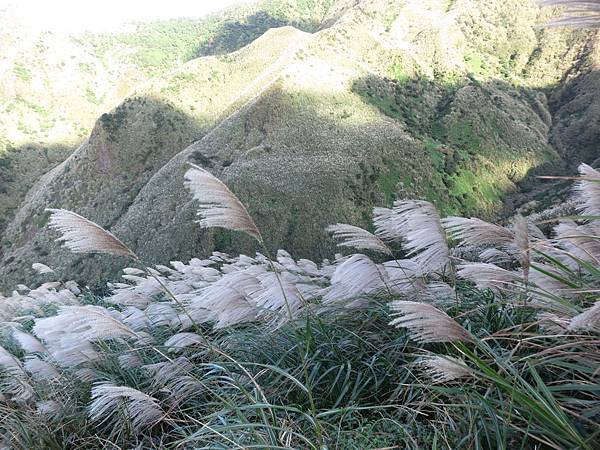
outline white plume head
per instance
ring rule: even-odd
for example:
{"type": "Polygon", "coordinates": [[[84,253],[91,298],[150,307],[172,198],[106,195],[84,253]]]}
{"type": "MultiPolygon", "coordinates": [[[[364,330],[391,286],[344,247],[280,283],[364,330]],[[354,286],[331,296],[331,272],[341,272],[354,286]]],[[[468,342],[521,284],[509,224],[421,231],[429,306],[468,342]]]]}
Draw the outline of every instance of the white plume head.
{"type": "Polygon", "coordinates": [[[48,266],[41,263],[33,263],[31,268],[39,274],[45,274],[54,273],[54,270],[49,267],[48,266]]]}
{"type": "Polygon", "coordinates": [[[57,241],[62,243],[70,250],[75,253],[102,253],[125,257],[134,259],[138,259],[137,255],[115,236],[95,223],[71,211],[60,209],[45,209],[51,213],[49,226],[59,231],[62,235],[57,241]]]}
{"type": "MultiPolygon", "coordinates": [[[[582,214],[590,216],[600,216],[600,173],[588,165],[586,164],[580,164],[579,169],[580,177],[573,187],[574,195],[574,200],[577,206],[577,208],[582,214]]],[[[599,17],[600,15],[600,5],[599,7],[599,17]]]]}
{"type": "Polygon", "coordinates": [[[405,328],[412,336],[416,341],[425,343],[467,341],[472,341],[473,338],[469,332],[445,313],[431,305],[417,302],[401,301],[394,301],[389,304],[393,316],[398,316],[389,324],[401,328],[405,328]]]}
{"type": "Polygon", "coordinates": [[[158,422],[163,418],[164,414],[159,405],[158,400],[136,389],[125,386],[118,386],[106,383],[107,384],[98,384],[92,388],[92,401],[88,409],[91,420],[96,421],[111,419],[120,422],[120,418],[118,413],[122,407],[126,408],[128,418],[131,422],[132,427],[135,432],[139,432],[148,427],[152,426],[158,422]]]}
{"type": "Polygon", "coordinates": [[[417,364],[422,367],[433,383],[447,383],[462,378],[471,377],[473,374],[464,361],[454,357],[446,356],[431,355],[423,357],[418,360],[417,364]]]}
{"type": "Polygon", "coordinates": [[[491,289],[498,292],[509,291],[523,284],[524,280],[520,273],[507,270],[490,263],[467,263],[458,266],[457,276],[461,278],[472,282],[476,285],[478,289],[491,289]]]}
{"type": "Polygon", "coordinates": [[[581,313],[572,318],[569,324],[568,329],[572,331],[583,330],[600,330],[600,301],[599,301],[581,313]]]}
{"type": "Polygon", "coordinates": [[[417,200],[409,201],[396,201],[392,209],[384,208],[375,208],[373,222],[378,236],[385,240],[403,242],[412,260],[419,265],[424,273],[444,271],[450,265],[450,253],[437,209],[429,202],[417,200]]]}
{"type": "Polygon", "coordinates": [[[360,250],[369,250],[389,255],[393,255],[391,249],[377,236],[359,227],[341,223],[340,223],[327,227],[327,231],[333,234],[333,237],[340,241],[337,246],[342,246],[354,248],[360,250]]]}
{"type": "Polygon", "coordinates": [[[345,307],[353,307],[360,306],[365,300],[365,296],[372,295],[384,290],[386,286],[386,272],[384,266],[379,266],[366,256],[361,254],[356,254],[349,257],[337,266],[331,278],[331,285],[324,290],[323,300],[323,304],[326,308],[345,307]]]}
{"type": "Polygon", "coordinates": [[[492,247],[502,247],[508,245],[513,242],[514,236],[513,232],[501,226],[489,223],[477,218],[448,217],[441,220],[450,238],[457,241],[459,246],[492,247]]]}
{"type": "Polygon", "coordinates": [[[192,193],[195,199],[199,201],[198,215],[202,218],[198,223],[204,228],[219,227],[243,232],[262,242],[262,236],[246,208],[226,185],[208,171],[195,165],[194,165],[185,173],[185,185],[192,193]]]}
{"type": "Polygon", "coordinates": [[[529,225],[527,219],[519,215],[515,220],[513,225],[514,239],[513,245],[516,253],[516,256],[522,268],[524,281],[527,282],[529,274],[529,270],[531,262],[531,248],[529,233],[529,225]]]}

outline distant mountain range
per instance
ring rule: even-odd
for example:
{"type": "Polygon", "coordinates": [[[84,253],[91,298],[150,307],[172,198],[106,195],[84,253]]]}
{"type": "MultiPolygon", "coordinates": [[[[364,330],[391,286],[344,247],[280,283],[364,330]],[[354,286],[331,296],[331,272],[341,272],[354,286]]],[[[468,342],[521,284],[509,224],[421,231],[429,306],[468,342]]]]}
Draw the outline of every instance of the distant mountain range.
{"type": "Polygon", "coordinates": [[[252,242],[232,233],[201,230],[195,222],[194,203],[182,184],[188,161],[204,166],[219,176],[244,200],[272,248],[286,248],[297,257],[331,257],[334,244],[323,230],[327,224],[341,221],[364,226],[374,205],[385,205],[400,197],[427,198],[445,212],[495,217],[508,213],[506,198],[520,193],[540,208],[553,200],[532,181],[532,175],[561,173],[580,161],[593,163],[598,154],[600,107],[599,53],[597,32],[537,27],[551,18],[552,9],[539,10],[533,1],[511,0],[277,0],[232,9],[200,21],[182,20],[140,25],[129,34],[70,36],[31,33],[18,27],[5,12],[0,21],[0,288],[9,288],[34,276],[31,264],[38,261],[89,284],[117,274],[123,263],[104,256],[77,256],[59,248],[47,226],[46,207],[71,209],[109,228],[151,264],[186,259],[215,249],[237,253],[254,251],[252,242]]]}

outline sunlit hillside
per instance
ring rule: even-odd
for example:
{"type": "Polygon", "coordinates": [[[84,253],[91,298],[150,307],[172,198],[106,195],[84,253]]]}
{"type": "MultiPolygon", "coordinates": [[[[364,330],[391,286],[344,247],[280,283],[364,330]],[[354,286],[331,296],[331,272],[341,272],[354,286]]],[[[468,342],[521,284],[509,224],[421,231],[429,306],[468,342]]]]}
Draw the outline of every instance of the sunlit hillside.
{"type": "Polygon", "coordinates": [[[409,449],[596,449],[600,430],[599,370],[600,289],[600,71],[600,0],[262,0],[177,18],[184,3],[173,1],[170,12],[148,3],[146,11],[115,8],[110,31],[106,11],[97,12],[96,31],[83,31],[90,18],[56,0],[56,11],[40,8],[19,16],[12,7],[0,8],[0,449],[409,449]],[[118,16],[161,17],[165,20],[120,23],[118,16]],[[65,29],[44,29],[42,12],[65,29]]]}

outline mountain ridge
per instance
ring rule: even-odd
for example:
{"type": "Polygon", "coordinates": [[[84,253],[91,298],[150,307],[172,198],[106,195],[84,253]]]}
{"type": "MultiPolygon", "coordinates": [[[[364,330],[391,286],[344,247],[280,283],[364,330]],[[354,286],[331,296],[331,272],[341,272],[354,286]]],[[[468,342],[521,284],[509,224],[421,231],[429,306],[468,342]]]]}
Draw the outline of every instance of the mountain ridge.
{"type": "MultiPolygon", "coordinates": [[[[181,181],[188,159],[220,175],[246,203],[273,248],[289,248],[296,256],[324,257],[333,254],[333,244],[322,229],[332,222],[366,223],[372,205],[388,203],[398,196],[429,198],[447,211],[495,216],[502,212],[504,198],[541,170],[559,172],[567,163],[563,145],[560,155],[551,141],[561,134],[548,105],[547,92],[552,101],[552,85],[566,77],[565,56],[570,54],[571,68],[577,60],[576,48],[590,46],[589,59],[596,55],[594,35],[580,32],[535,30],[535,23],[546,16],[533,5],[519,2],[480,2],[480,9],[460,0],[440,6],[439,2],[344,1],[334,5],[320,23],[328,25],[311,34],[287,27],[272,29],[239,51],[197,59],[150,83],[96,123],[90,139],[59,168],[44,178],[45,185],[32,190],[4,235],[1,249],[3,286],[30,278],[32,262],[43,262],[60,271],[67,271],[89,282],[117,274],[119,263],[102,256],[73,256],[57,248],[45,226],[44,207],[70,208],[110,228],[150,263],[184,259],[213,249],[252,253],[252,243],[231,233],[202,231],[194,221],[194,206],[181,181]],[[97,173],[113,157],[117,172],[97,173]],[[471,40],[469,33],[481,29],[489,40],[471,40]],[[424,23],[433,13],[438,22],[424,23]],[[74,176],[65,173],[67,167],[78,173],[74,176]],[[84,192],[95,192],[93,201],[84,192]],[[472,42],[484,42],[475,50],[472,42]]],[[[595,119],[593,98],[581,106],[595,119]]],[[[582,74],[593,78],[593,62],[582,74]]]]}

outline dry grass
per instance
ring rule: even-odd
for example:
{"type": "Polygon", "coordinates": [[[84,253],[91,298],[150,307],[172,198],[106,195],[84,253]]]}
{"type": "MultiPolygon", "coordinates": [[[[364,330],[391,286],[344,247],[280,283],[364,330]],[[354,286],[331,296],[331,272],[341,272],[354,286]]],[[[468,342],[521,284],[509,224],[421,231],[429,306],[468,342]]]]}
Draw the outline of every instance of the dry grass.
{"type": "MultiPolygon", "coordinates": [[[[555,236],[547,237],[522,217],[509,229],[477,220],[453,217],[442,220],[432,204],[421,201],[401,201],[391,209],[375,208],[375,234],[341,223],[329,229],[342,245],[393,257],[383,262],[363,254],[337,255],[335,261],[294,260],[285,250],[272,257],[258,253],[253,257],[215,253],[208,258],[148,268],[141,266],[124,269],[124,282],[111,284],[112,295],[94,300],[73,283],[51,282],[34,289],[23,286],[0,302],[0,315],[3,319],[0,436],[6,446],[36,448],[93,447],[99,438],[116,446],[239,448],[317,448],[345,441],[345,448],[359,448],[379,442],[413,448],[436,445],[446,448],[532,446],[540,443],[550,448],[591,448],[598,431],[598,336],[600,321],[597,294],[600,282],[594,220],[558,223],[555,236]],[[405,423],[392,433],[373,431],[361,445],[349,431],[355,419],[379,429],[379,420],[405,423]],[[491,249],[503,255],[496,264],[480,261],[491,249]],[[401,243],[406,258],[395,258],[390,245],[401,243]],[[468,246],[472,260],[458,258],[468,246]]],[[[220,181],[202,168],[191,168],[185,179],[199,203],[203,226],[219,226],[249,234],[262,243],[262,236],[241,201],[220,181]]],[[[77,252],[105,252],[138,260],[117,237],[88,220],[68,211],[55,210],[50,224],[61,233],[66,246],[77,252]]],[[[584,214],[596,209],[596,171],[584,165],[575,193],[584,214]]],[[[43,276],[56,276],[48,266],[37,266],[43,276]]]]}

